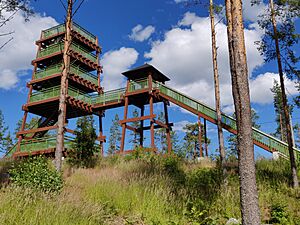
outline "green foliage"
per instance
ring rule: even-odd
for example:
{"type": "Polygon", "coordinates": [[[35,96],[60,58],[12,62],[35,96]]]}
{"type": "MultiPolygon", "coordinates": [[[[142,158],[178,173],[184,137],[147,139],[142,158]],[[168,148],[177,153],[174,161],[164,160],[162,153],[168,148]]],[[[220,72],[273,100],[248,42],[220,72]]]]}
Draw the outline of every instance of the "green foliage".
{"type": "MultiPolygon", "coordinates": [[[[6,224],[34,224],[38,223],[45,224],[156,224],[225,225],[231,217],[241,221],[240,208],[239,178],[237,172],[228,170],[225,184],[222,177],[223,173],[216,166],[216,162],[199,163],[183,160],[175,156],[163,157],[141,151],[138,157],[115,155],[99,159],[98,167],[91,169],[76,169],[73,174],[66,179],[62,192],[49,198],[32,191],[30,195],[21,193],[20,189],[7,188],[0,190],[0,213],[1,221],[6,224]]],[[[300,223],[299,208],[300,191],[288,187],[288,178],[283,178],[289,173],[287,161],[257,160],[257,176],[262,224],[278,224],[295,225],[300,223]]]]}
{"type": "Polygon", "coordinates": [[[286,206],[284,206],[280,204],[273,204],[271,208],[271,217],[269,223],[275,224],[286,225],[290,225],[292,224],[289,218],[289,215],[286,210],[286,206]]]}
{"type": "Polygon", "coordinates": [[[46,158],[40,156],[38,157],[32,157],[15,162],[12,167],[9,171],[11,181],[12,181],[13,185],[23,188],[27,188],[37,190],[44,192],[56,192],[60,191],[63,185],[62,177],[49,162],[46,158]]]}
{"type": "MultiPolygon", "coordinates": [[[[133,149],[136,149],[139,145],[140,138],[140,134],[136,132],[133,132],[132,130],[131,134],[132,138],[129,142],[133,144],[133,149]]],[[[140,127],[140,121],[135,121],[130,123],[131,126],[137,129],[140,127]]],[[[139,117],[139,114],[137,110],[135,109],[133,112],[132,117],[135,118],[139,117]]]]}
{"type": "Polygon", "coordinates": [[[84,167],[90,167],[94,166],[95,163],[93,159],[95,153],[96,153],[97,149],[95,145],[95,142],[97,138],[96,132],[94,127],[93,126],[94,121],[92,116],[85,116],[83,117],[78,119],[77,122],[77,127],[75,131],[76,138],[75,139],[74,143],[75,143],[72,147],[72,149],[68,149],[68,163],[75,166],[84,167]]]}
{"type": "MultiPolygon", "coordinates": [[[[275,132],[270,135],[272,135],[280,139],[285,142],[287,142],[287,136],[286,138],[287,130],[285,120],[285,118],[283,108],[282,98],[281,89],[279,84],[275,79],[273,85],[272,89],[271,87],[271,92],[272,90],[274,100],[273,101],[276,117],[277,128],[276,128],[275,132]]],[[[290,114],[293,110],[293,107],[290,105],[289,104],[290,114]]]]}
{"type": "MultiPolygon", "coordinates": [[[[195,158],[199,156],[200,156],[200,152],[199,133],[199,127],[198,123],[193,123],[195,124],[186,124],[183,128],[184,131],[186,132],[184,138],[184,142],[183,147],[186,151],[185,153],[186,157],[191,158],[195,158]]],[[[201,140],[202,144],[205,142],[204,129],[203,125],[201,123],[201,133],[202,135],[201,140]]],[[[209,138],[207,141],[208,145],[210,142],[209,138]]],[[[203,147],[201,146],[202,151],[203,151],[203,147]]]]}
{"type": "Polygon", "coordinates": [[[110,128],[109,144],[108,153],[109,155],[113,154],[117,151],[120,150],[121,133],[120,128],[119,122],[119,118],[118,114],[116,114],[114,119],[112,120],[112,124],[110,128]]]}
{"type": "MultiPolygon", "coordinates": [[[[300,6],[298,0],[274,0],[274,12],[277,23],[276,25],[277,29],[277,36],[275,34],[272,22],[272,13],[270,7],[266,10],[259,16],[260,18],[258,21],[259,26],[264,30],[264,34],[261,41],[256,42],[258,49],[263,56],[266,62],[269,62],[273,60],[277,60],[277,55],[275,45],[275,40],[277,39],[279,44],[280,54],[281,59],[283,64],[283,71],[289,78],[294,80],[295,77],[297,81],[296,84],[299,85],[300,79],[300,71],[297,65],[300,60],[298,53],[295,49],[297,49],[297,45],[300,39],[300,35],[297,31],[295,24],[296,19],[300,16],[300,6]]],[[[252,0],[252,4],[259,4],[263,1],[259,0],[252,0]]],[[[296,105],[299,103],[299,96],[295,100],[296,105]]]]}
{"type": "MultiPolygon", "coordinates": [[[[237,139],[236,135],[232,134],[230,134],[227,139],[228,146],[227,147],[227,153],[226,155],[230,158],[238,158],[237,143],[237,139]]],[[[256,123],[258,122],[259,116],[256,111],[252,108],[251,109],[251,113],[252,127],[259,129],[260,129],[260,125],[256,123]]],[[[235,113],[231,116],[234,118],[236,118],[235,113]]]]}

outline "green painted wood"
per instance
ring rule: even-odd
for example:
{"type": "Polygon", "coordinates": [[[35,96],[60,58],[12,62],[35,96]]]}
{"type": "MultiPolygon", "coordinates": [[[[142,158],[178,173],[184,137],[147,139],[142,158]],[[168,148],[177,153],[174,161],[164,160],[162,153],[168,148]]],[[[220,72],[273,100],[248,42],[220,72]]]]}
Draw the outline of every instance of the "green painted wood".
{"type": "MultiPolygon", "coordinates": [[[[64,48],[64,43],[58,43],[51,45],[46,48],[39,51],[38,52],[37,58],[47,57],[48,56],[57,53],[62,53],[64,48]]],[[[90,60],[95,63],[97,63],[97,59],[96,55],[90,52],[90,51],[79,45],[74,43],[72,43],[70,49],[80,54],[84,57],[90,60]]]]}
{"type": "MultiPolygon", "coordinates": [[[[162,84],[156,82],[155,86],[160,90],[160,92],[168,96],[177,101],[190,107],[205,115],[214,120],[216,120],[216,111],[212,108],[192,98],[188,97],[188,96],[162,84]]],[[[288,152],[288,147],[287,143],[283,142],[280,140],[255,128],[253,126],[253,139],[262,144],[268,147],[270,151],[276,151],[280,152],[284,156],[288,157],[289,153],[288,152]]],[[[236,130],[236,121],[235,119],[224,114],[222,114],[222,123],[228,126],[234,130],[236,130]]],[[[300,158],[300,150],[294,148],[296,158],[300,158]]]]}
{"type": "MultiPolygon", "coordinates": [[[[45,39],[54,35],[65,32],[65,24],[61,24],[43,31],[42,32],[42,39],[45,39]]],[[[93,43],[96,43],[96,36],[92,34],[88,31],[79,25],[75,23],[73,23],[72,29],[74,30],[86,38],[93,43]]]]}

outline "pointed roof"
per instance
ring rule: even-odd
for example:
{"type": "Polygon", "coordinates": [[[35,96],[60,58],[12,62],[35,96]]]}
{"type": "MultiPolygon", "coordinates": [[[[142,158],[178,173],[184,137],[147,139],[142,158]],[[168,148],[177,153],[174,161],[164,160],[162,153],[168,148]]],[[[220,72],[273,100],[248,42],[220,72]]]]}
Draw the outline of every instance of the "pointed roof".
{"type": "Polygon", "coordinates": [[[125,76],[129,79],[132,80],[136,80],[148,77],[149,73],[153,74],[152,75],[153,80],[162,82],[169,81],[170,79],[153,66],[147,63],[143,65],[130,70],[122,73],[125,76]]]}

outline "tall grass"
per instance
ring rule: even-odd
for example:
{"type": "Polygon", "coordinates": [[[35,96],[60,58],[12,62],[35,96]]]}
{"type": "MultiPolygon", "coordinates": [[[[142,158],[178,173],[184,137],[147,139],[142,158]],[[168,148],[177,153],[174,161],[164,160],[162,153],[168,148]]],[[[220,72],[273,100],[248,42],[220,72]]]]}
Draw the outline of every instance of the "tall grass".
{"type": "MultiPolygon", "coordinates": [[[[0,190],[0,224],[211,224],[226,224],[229,218],[240,219],[239,188],[239,182],[237,168],[229,168],[225,184],[223,174],[216,167],[215,163],[208,160],[197,163],[186,162],[175,158],[166,158],[150,155],[135,157],[136,158],[115,156],[99,160],[95,169],[77,169],[70,173],[66,173],[65,184],[61,193],[53,196],[10,188],[4,188],[0,190]]],[[[299,190],[294,190],[289,187],[289,164],[283,161],[258,160],[257,165],[257,177],[259,192],[259,200],[263,223],[284,224],[300,224],[300,208],[299,204],[300,194],[299,190]]]]}

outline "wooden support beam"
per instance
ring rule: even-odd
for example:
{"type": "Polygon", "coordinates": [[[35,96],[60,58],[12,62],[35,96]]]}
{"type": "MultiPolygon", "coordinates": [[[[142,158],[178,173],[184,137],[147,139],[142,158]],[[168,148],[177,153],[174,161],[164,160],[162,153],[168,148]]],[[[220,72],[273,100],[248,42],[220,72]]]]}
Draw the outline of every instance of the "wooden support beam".
{"type": "MultiPolygon", "coordinates": [[[[144,132],[146,130],[150,130],[151,126],[146,126],[144,127],[143,128],[144,132]]],[[[164,128],[159,125],[154,125],[154,129],[155,129],[164,128]]],[[[173,123],[169,123],[169,127],[173,126],[174,124],[173,123]]],[[[139,129],[140,131],[140,128],[139,129]]]]}
{"type": "Polygon", "coordinates": [[[168,153],[170,156],[172,149],[171,134],[170,132],[171,130],[169,126],[168,127],[169,122],[168,113],[168,108],[167,110],[168,105],[166,101],[163,102],[164,106],[164,110],[166,126],[166,134],[168,149],[168,153]]]}
{"type": "MultiPolygon", "coordinates": [[[[141,120],[140,123],[140,129],[139,127],[140,131],[139,129],[140,135],[140,146],[143,147],[144,137],[144,131],[143,133],[144,129],[143,131],[144,125],[144,120],[141,120]]],[[[143,117],[144,115],[144,111],[145,107],[143,106],[141,106],[141,112],[140,116],[143,117]]]]}
{"type": "Polygon", "coordinates": [[[44,131],[56,129],[59,127],[56,125],[53,126],[45,127],[33,129],[31,130],[27,130],[21,131],[17,133],[17,136],[26,134],[39,132],[44,131]]]}
{"type": "MultiPolygon", "coordinates": [[[[122,125],[122,133],[121,142],[120,151],[122,152],[124,151],[125,143],[126,129],[126,125],[125,123],[121,123],[122,125]]],[[[129,101],[128,97],[125,97],[125,101],[124,114],[124,120],[122,121],[126,121],[127,119],[128,109],[129,101]]],[[[127,81],[127,91],[129,86],[129,81],[127,81]]]]}
{"type": "Polygon", "coordinates": [[[139,131],[139,129],[137,128],[135,128],[131,126],[126,124],[125,127],[126,125],[126,129],[128,129],[136,133],[140,132],[139,131]]]}
{"type": "Polygon", "coordinates": [[[153,119],[154,123],[155,123],[161,127],[162,128],[169,129],[169,126],[166,124],[158,120],[153,119]]]}
{"type": "Polygon", "coordinates": [[[156,116],[154,113],[153,115],[149,115],[140,117],[127,119],[121,120],[119,122],[120,124],[124,124],[126,123],[139,121],[144,120],[152,119],[156,117],[156,116]]]}
{"type": "Polygon", "coordinates": [[[205,148],[205,152],[207,158],[208,156],[208,150],[207,135],[207,126],[206,119],[204,119],[204,134],[205,148]]]}
{"type": "Polygon", "coordinates": [[[202,131],[201,118],[199,114],[198,117],[198,137],[199,147],[200,157],[203,157],[202,140],[202,131]]]}

